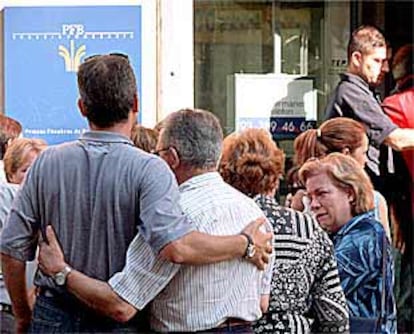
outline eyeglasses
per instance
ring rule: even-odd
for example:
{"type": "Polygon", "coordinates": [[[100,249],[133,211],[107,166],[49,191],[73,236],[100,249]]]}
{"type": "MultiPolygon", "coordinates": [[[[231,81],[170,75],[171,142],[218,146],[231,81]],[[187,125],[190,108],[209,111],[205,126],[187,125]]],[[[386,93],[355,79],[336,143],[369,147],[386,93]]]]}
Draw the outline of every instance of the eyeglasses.
{"type": "MultiPolygon", "coordinates": [[[[128,55],[121,53],[113,52],[115,53],[111,53],[107,54],[110,56],[114,56],[121,57],[129,61],[129,59],[128,55]]],[[[97,55],[92,55],[85,58],[84,58],[83,62],[87,62],[91,60],[105,55],[95,54],[97,55]]]]}
{"type": "Polygon", "coordinates": [[[168,148],[164,148],[156,150],[152,150],[149,152],[155,155],[160,156],[160,153],[164,151],[168,151],[171,147],[166,147],[168,148]]]}
{"type": "Polygon", "coordinates": [[[169,151],[167,150],[173,149],[176,153],[179,158],[180,156],[179,152],[175,146],[167,146],[169,147],[159,149],[157,150],[152,150],[149,152],[155,155],[160,156],[160,153],[164,151],[169,151]]]}

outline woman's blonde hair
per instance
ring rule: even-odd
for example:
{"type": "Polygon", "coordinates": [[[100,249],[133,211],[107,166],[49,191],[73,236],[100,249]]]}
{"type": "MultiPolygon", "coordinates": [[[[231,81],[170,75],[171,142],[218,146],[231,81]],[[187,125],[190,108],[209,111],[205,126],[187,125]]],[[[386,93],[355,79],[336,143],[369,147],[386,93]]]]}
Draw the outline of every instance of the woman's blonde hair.
{"type": "Polygon", "coordinates": [[[150,151],[155,150],[158,139],[159,134],[156,130],[144,127],[144,126],[137,124],[135,124],[132,130],[131,135],[131,139],[134,143],[135,146],[147,152],[152,152],[150,151]]]}
{"type": "Polygon", "coordinates": [[[47,144],[44,140],[40,139],[16,138],[9,146],[4,157],[4,168],[6,176],[7,181],[10,182],[11,178],[24,163],[28,153],[33,151],[39,153],[44,150],[47,146],[47,144]]]}
{"type": "Polygon", "coordinates": [[[313,158],[309,159],[299,170],[299,176],[304,185],[308,178],[325,172],[332,181],[334,185],[345,190],[352,190],[355,197],[355,199],[352,204],[352,215],[354,216],[374,209],[373,190],[372,184],[368,176],[360,165],[352,157],[339,153],[332,153],[321,159],[313,158]]]}

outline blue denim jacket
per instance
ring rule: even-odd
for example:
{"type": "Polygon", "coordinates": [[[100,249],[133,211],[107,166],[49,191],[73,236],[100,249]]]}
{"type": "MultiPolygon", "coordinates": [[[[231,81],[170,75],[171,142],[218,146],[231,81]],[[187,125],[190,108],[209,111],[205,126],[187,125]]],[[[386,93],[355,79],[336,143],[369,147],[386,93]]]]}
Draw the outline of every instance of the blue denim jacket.
{"type": "Polygon", "coordinates": [[[384,314],[385,320],[382,325],[382,333],[396,333],[396,311],[393,290],[394,271],[391,253],[391,247],[388,239],[384,236],[385,232],[381,224],[375,219],[372,211],[354,217],[338,231],[330,236],[333,242],[335,250],[341,282],[348,304],[350,316],[363,317],[378,317],[381,311],[382,273],[383,244],[385,239],[386,262],[385,285],[386,300],[384,314]]]}

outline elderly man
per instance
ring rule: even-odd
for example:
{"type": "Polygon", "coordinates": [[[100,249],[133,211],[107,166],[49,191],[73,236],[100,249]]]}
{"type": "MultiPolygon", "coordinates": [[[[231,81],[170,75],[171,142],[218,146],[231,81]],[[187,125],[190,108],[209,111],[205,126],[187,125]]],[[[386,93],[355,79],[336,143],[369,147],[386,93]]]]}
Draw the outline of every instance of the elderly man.
{"type": "MultiPolygon", "coordinates": [[[[27,174],[27,178],[16,198],[7,223],[3,230],[1,244],[3,270],[5,281],[11,297],[18,331],[27,330],[32,314],[27,300],[26,285],[24,281],[25,261],[34,259],[39,232],[45,233],[47,224],[53,224],[69,266],[59,266],[51,278],[39,270],[34,280],[40,291],[34,308],[31,331],[40,333],[53,332],[99,332],[136,330],[136,325],[129,323],[125,324],[97,314],[91,309],[78,302],[67,290],[77,278],[78,270],[97,280],[105,281],[124,268],[127,248],[138,233],[154,254],[158,254],[170,261],[184,263],[208,263],[244,257],[255,259],[257,266],[262,266],[266,256],[264,249],[268,236],[256,233],[257,225],[250,226],[246,234],[227,237],[210,235],[198,232],[183,214],[178,204],[179,195],[175,179],[165,162],[158,158],[136,149],[130,139],[132,126],[136,123],[138,107],[136,80],[128,58],[118,54],[90,57],[79,67],[78,82],[80,97],[78,105],[82,115],[88,119],[90,131],[83,134],[79,140],[50,148],[40,155],[27,174]],[[254,253],[254,243],[260,239],[263,243],[254,253]]],[[[136,313],[130,308],[117,308],[118,300],[107,300],[101,307],[106,308],[117,321],[131,318],[136,313]]],[[[94,300],[87,305],[94,307],[98,302],[94,300]]]]}
{"type": "Polygon", "coordinates": [[[361,26],[353,32],[348,45],[348,65],[347,72],[341,75],[341,79],[332,97],[325,110],[327,119],[342,116],[351,118],[361,122],[365,125],[369,141],[368,160],[367,164],[368,170],[372,176],[380,174],[379,163],[380,145],[384,143],[397,150],[414,149],[414,130],[398,128],[384,113],[371,88],[377,86],[384,77],[384,73],[389,71],[386,42],[384,37],[379,30],[371,26],[361,26]]]}
{"type": "MultiPolygon", "coordinates": [[[[179,266],[155,257],[142,237],[137,237],[132,243],[129,249],[125,268],[110,279],[109,284],[115,292],[127,302],[122,301],[125,307],[134,307],[140,310],[151,301],[151,326],[154,331],[187,332],[211,330],[223,332],[236,329],[245,333],[252,332],[250,323],[261,316],[261,307],[265,310],[270,289],[271,267],[269,266],[263,278],[262,273],[248,262],[238,259],[202,266],[179,266]]],[[[155,151],[166,161],[174,172],[178,182],[181,195],[180,203],[184,212],[191,221],[196,230],[214,235],[222,235],[239,233],[252,220],[264,215],[252,200],[224,182],[216,169],[221,150],[223,135],[218,119],[210,112],[199,110],[184,109],[172,114],[167,118],[155,151]]],[[[99,282],[75,272],[68,277],[68,289],[83,300],[91,302],[100,298],[99,282]]],[[[41,244],[40,263],[42,270],[53,275],[57,270],[67,265],[51,231],[49,231],[51,244],[41,244]]]]}

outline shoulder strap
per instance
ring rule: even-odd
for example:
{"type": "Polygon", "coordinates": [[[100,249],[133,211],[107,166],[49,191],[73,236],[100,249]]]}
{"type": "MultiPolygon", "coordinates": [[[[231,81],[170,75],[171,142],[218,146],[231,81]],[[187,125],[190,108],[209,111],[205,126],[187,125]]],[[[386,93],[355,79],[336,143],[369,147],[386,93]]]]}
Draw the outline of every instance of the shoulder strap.
{"type": "MultiPolygon", "coordinates": [[[[386,246],[387,240],[387,238],[384,230],[383,236],[382,255],[382,276],[381,297],[381,307],[379,321],[380,328],[383,323],[384,323],[385,317],[386,292],[386,283],[385,285],[386,277],[387,256],[386,246]]],[[[378,329],[381,330],[381,328],[378,329]]]]}

